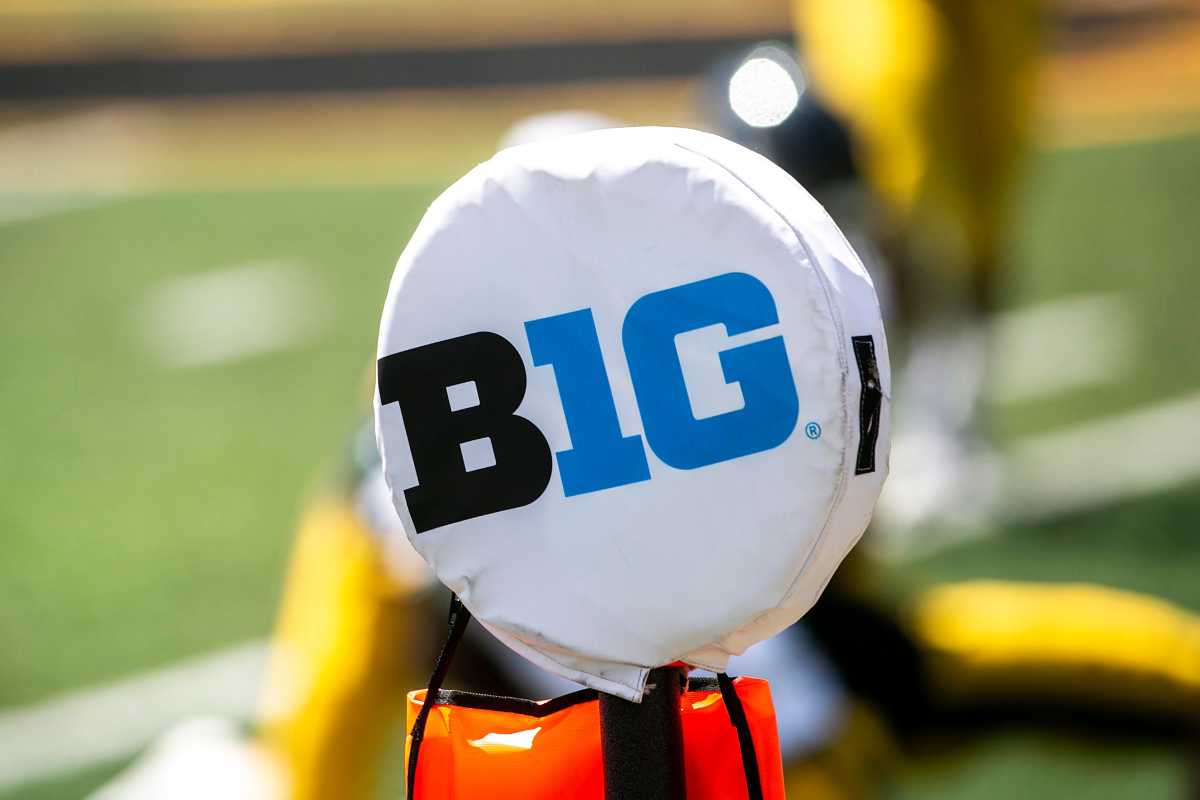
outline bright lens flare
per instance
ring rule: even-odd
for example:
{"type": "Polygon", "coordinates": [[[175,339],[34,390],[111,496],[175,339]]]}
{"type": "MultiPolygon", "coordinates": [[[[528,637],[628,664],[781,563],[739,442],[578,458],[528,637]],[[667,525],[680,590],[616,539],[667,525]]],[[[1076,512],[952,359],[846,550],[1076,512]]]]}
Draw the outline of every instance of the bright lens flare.
{"type": "Polygon", "coordinates": [[[800,98],[800,90],[793,77],[785,67],[772,58],[761,56],[747,59],[734,73],[729,84],[729,100],[731,108],[744,122],[753,127],[771,127],[779,124],[789,116],[796,107],[800,98]]]}

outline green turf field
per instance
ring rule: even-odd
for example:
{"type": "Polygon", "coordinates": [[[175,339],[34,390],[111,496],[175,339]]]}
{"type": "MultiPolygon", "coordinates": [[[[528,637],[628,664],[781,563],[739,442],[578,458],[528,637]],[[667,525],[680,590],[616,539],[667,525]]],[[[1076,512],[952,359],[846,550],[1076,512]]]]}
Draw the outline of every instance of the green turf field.
{"type": "MultiPolygon", "coordinates": [[[[268,633],[292,527],[304,497],[337,454],[363,402],[364,370],[372,356],[378,313],[393,262],[437,186],[151,194],[22,222],[0,223],[0,388],[0,542],[0,709],[30,704],[67,690],[133,674],[268,633]],[[154,286],[165,279],[253,262],[287,262],[318,286],[325,325],[298,347],[227,363],[185,368],[158,363],[138,324],[137,309],[154,286]]],[[[1119,292],[1136,320],[1134,371],[1119,385],[1002,409],[996,423],[1004,439],[1018,439],[1200,389],[1199,251],[1200,137],[1159,142],[1041,154],[1034,161],[1014,245],[1016,271],[1011,301],[1016,306],[1083,292],[1119,292]]],[[[982,576],[1097,581],[1158,593],[1200,611],[1200,484],[1159,496],[1076,513],[945,550],[906,567],[915,581],[982,576]]],[[[1151,750],[1096,751],[1015,736],[963,756],[941,770],[906,777],[896,789],[901,797],[1178,797],[1185,775],[1178,761],[1151,750]]],[[[112,773],[105,766],[1,795],[39,800],[76,797],[112,773]]]]}

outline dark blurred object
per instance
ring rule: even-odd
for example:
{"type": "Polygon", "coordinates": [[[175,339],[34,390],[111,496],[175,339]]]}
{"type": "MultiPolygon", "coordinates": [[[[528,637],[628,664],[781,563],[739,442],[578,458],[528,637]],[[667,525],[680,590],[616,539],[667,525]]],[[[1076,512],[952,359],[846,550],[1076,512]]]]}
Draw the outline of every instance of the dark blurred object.
{"type": "Polygon", "coordinates": [[[819,195],[833,184],[857,180],[848,132],[812,92],[802,68],[786,44],[775,42],[765,42],[723,58],[708,72],[704,101],[720,132],[727,137],[768,157],[791,174],[812,193],[819,195]]]}
{"type": "Polygon", "coordinates": [[[875,203],[857,166],[848,129],[816,95],[791,45],[773,39],[727,53],[708,70],[700,100],[700,114],[718,133],[769,158],[802,184],[830,213],[857,252],[874,281],[886,323],[897,322],[894,271],[878,245],[875,203]]]}
{"type": "Polygon", "coordinates": [[[701,72],[717,53],[752,41],[735,35],[700,39],[655,39],[632,42],[583,42],[480,46],[465,48],[397,48],[291,53],[240,53],[215,57],[182,55],[163,56],[127,55],[89,59],[5,64],[0,58],[0,98],[28,101],[86,97],[134,97],[149,98],[308,92],[535,85],[567,81],[691,76],[701,72]]]}

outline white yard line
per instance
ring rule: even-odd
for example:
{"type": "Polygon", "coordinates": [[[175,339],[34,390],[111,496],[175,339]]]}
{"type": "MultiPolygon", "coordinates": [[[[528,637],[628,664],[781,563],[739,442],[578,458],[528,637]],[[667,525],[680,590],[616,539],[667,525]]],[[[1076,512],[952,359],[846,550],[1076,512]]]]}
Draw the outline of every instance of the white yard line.
{"type": "Polygon", "coordinates": [[[876,516],[880,533],[870,540],[879,551],[901,558],[943,547],[953,537],[962,538],[986,531],[996,517],[1003,463],[991,452],[979,452],[974,442],[955,434],[955,428],[969,424],[979,391],[993,404],[1032,403],[1071,391],[1095,391],[1130,378],[1137,351],[1136,327],[1131,309],[1119,294],[1081,294],[997,314],[988,321],[987,329],[962,325],[929,331],[916,346],[899,375],[892,450],[892,474],[884,488],[876,516]],[[930,521],[942,521],[945,537],[931,532],[930,521]]]}
{"type": "Polygon", "coordinates": [[[254,641],[122,681],[66,694],[32,707],[14,709],[0,713],[0,791],[81,768],[131,755],[180,719],[201,714],[248,719],[254,709],[267,650],[266,642],[254,641]]]}
{"type": "Polygon", "coordinates": [[[1006,486],[1006,514],[1019,522],[1080,510],[1100,504],[1146,496],[1200,479],[1200,392],[1177,399],[1029,439],[1012,447],[1005,460],[1006,486]]]}
{"type": "Polygon", "coordinates": [[[137,311],[139,333],[146,347],[159,362],[172,367],[197,367],[223,363],[301,346],[318,335],[328,320],[320,289],[310,274],[299,264],[287,262],[255,262],[172,278],[151,287],[137,311]]]}
{"type": "Polygon", "coordinates": [[[987,391],[992,400],[1003,403],[1024,402],[1071,390],[1118,382],[1129,373],[1136,350],[1136,330],[1129,307],[1116,295],[1093,294],[1071,297],[998,314],[991,323],[994,356],[993,375],[987,391]]]}
{"type": "Polygon", "coordinates": [[[0,225],[14,224],[31,221],[66,213],[93,208],[111,203],[129,195],[120,192],[62,193],[0,193],[0,225]]]}
{"type": "MultiPolygon", "coordinates": [[[[878,553],[890,559],[905,560],[925,557],[963,541],[990,536],[1004,524],[1017,526],[1109,504],[1143,498],[1200,480],[1200,391],[1168,401],[1018,441],[1009,447],[993,465],[998,468],[998,496],[979,509],[963,509],[949,522],[933,529],[918,528],[875,538],[873,544],[878,553]]],[[[960,466],[973,475],[988,475],[991,462],[980,460],[960,466]]]]}

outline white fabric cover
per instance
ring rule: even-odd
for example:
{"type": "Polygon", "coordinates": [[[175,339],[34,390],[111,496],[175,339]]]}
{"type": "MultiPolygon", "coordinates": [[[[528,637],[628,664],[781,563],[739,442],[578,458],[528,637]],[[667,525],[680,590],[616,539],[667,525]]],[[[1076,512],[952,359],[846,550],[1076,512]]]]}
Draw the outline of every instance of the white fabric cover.
{"type": "Polygon", "coordinates": [[[623,436],[644,434],[622,342],[622,319],[634,301],[646,294],[730,272],[750,273],[770,288],[780,324],[728,338],[720,327],[676,337],[696,418],[738,408],[737,392],[722,379],[717,352],[782,334],[799,401],[799,419],[790,437],[773,449],[695,469],[679,470],[659,461],[643,435],[651,480],[565,497],[557,463],[546,491],[529,505],[415,533],[403,493],[417,481],[398,404],[381,407],[376,393],[376,431],[388,484],[408,539],[483,625],[514,650],[555,674],[635,701],[641,698],[648,669],[677,660],[720,671],[730,657],[786,628],[808,610],[867,525],[888,469],[890,371],[878,302],[867,272],[830,217],[801,186],[767,159],[717,136],[685,129],[624,127],[506,149],[461,178],[432,204],[397,264],[384,307],[378,357],[478,331],[498,332],[521,352],[529,379],[518,413],[540,428],[555,453],[572,448],[552,366],[534,366],[523,322],[584,308],[592,310],[623,436]],[[884,396],[874,472],[855,475],[861,385],[850,337],[873,336],[884,396]]]}

